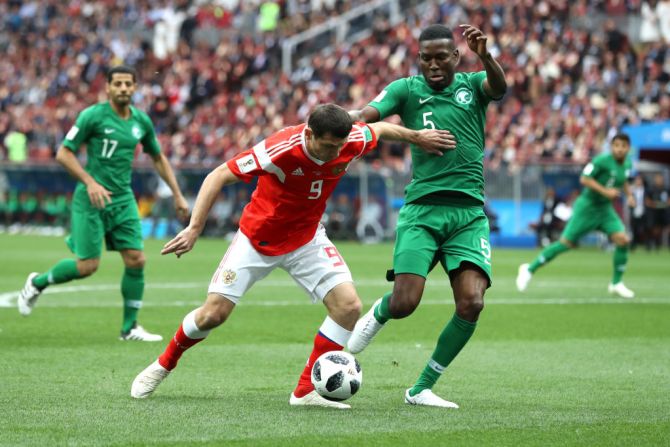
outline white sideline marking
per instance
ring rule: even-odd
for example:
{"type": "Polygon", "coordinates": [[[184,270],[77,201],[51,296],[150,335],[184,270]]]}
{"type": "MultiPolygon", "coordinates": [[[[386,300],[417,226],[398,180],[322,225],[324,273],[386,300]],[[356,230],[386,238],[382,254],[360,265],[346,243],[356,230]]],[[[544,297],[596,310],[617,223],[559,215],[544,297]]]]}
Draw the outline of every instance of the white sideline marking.
{"type": "MultiPolygon", "coordinates": [[[[631,300],[627,300],[614,297],[576,298],[572,299],[560,298],[549,298],[533,299],[531,294],[526,294],[527,298],[490,298],[486,301],[487,305],[495,304],[508,305],[552,305],[587,304],[670,304],[670,299],[658,297],[635,298],[631,300]]],[[[56,286],[45,290],[44,295],[119,290],[119,284],[101,284],[97,285],[56,286]]],[[[244,300],[240,304],[255,306],[304,306],[311,305],[310,301],[300,299],[302,294],[296,291],[296,299],[290,300],[265,300],[261,301],[252,299],[244,300]]],[[[208,283],[204,282],[184,282],[180,283],[165,283],[147,284],[146,289],[201,289],[205,293],[208,283]]],[[[98,303],[94,302],[80,303],[59,303],[55,301],[48,301],[44,303],[40,303],[40,307],[97,307],[101,308],[118,307],[119,303],[98,303]]],[[[192,305],[201,305],[203,300],[158,302],[153,300],[144,304],[153,307],[170,307],[192,305]]],[[[19,291],[0,293],[0,308],[6,308],[15,307],[19,291]]],[[[266,280],[255,283],[254,288],[265,287],[291,286],[295,284],[292,280],[266,280]]],[[[379,280],[357,280],[354,284],[363,286],[387,285],[387,281],[379,280]]],[[[450,304],[450,300],[423,299],[421,304],[432,305],[450,304]]],[[[449,286],[449,281],[430,281],[430,285],[441,286],[449,286]]]]}

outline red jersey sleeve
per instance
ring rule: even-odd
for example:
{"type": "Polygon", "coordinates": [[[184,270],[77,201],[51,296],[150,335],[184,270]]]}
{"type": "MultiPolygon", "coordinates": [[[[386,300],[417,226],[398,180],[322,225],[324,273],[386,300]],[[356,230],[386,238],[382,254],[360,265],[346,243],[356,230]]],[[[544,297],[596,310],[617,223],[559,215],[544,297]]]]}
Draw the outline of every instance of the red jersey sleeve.
{"type": "Polygon", "coordinates": [[[254,177],[266,174],[268,173],[262,168],[252,148],[240,153],[228,161],[227,164],[232,173],[244,182],[249,183],[254,177]]]}
{"type": "MultiPolygon", "coordinates": [[[[359,133],[362,137],[363,144],[363,148],[360,154],[355,157],[357,159],[361,157],[376,148],[378,143],[377,135],[375,133],[366,123],[360,122],[355,122],[352,130],[352,134],[358,135],[359,133]]],[[[356,138],[361,138],[359,137],[353,137],[356,138]]]]}

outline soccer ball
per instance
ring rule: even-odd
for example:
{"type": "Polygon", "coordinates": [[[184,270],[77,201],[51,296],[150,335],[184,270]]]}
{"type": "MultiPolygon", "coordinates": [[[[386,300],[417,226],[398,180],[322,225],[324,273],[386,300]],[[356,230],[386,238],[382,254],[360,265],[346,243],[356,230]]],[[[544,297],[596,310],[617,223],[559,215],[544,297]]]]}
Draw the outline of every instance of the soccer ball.
{"type": "Polygon", "coordinates": [[[312,368],[311,380],[318,394],[329,400],[338,401],[342,401],[347,399],[354,395],[360,388],[362,381],[362,371],[359,363],[352,354],[341,351],[331,351],[323,354],[317,359],[312,368]]]}

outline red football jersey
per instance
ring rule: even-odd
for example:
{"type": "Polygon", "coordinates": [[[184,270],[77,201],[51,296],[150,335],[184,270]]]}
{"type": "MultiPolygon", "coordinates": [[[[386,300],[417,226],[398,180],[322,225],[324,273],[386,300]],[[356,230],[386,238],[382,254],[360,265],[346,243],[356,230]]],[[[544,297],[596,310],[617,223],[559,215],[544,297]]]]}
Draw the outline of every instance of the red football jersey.
{"type": "Polygon", "coordinates": [[[324,162],[313,157],[307,152],[305,144],[304,124],[283,129],[257,144],[251,149],[243,152],[227,162],[229,169],[241,180],[248,182],[255,176],[259,177],[258,184],[241,216],[240,229],[251,241],[256,250],[265,255],[275,256],[288,253],[304,245],[313,238],[325,209],[327,200],[346,171],[350,162],[359,158],[376,147],[378,138],[367,124],[356,122],[338,157],[328,162],[324,162]]]}

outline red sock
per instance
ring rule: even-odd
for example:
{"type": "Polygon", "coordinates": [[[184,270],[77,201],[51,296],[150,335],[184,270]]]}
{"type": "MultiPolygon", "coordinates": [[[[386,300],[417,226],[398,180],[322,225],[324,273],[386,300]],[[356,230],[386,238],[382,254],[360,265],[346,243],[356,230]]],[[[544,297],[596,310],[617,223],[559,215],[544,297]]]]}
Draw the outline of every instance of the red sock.
{"type": "Polygon", "coordinates": [[[181,325],[180,326],[163,353],[158,359],[159,364],[170,371],[175,368],[183,352],[203,340],[205,338],[197,339],[192,339],[186,336],[181,325]]]}
{"type": "Polygon", "coordinates": [[[302,397],[314,390],[314,387],[311,382],[311,371],[314,363],[320,355],[330,351],[338,351],[344,348],[340,345],[327,338],[319,332],[318,332],[314,340],[314,346],[306,365],[299,379],[298,384],[293,393],[298,398],[302,397]]]}

